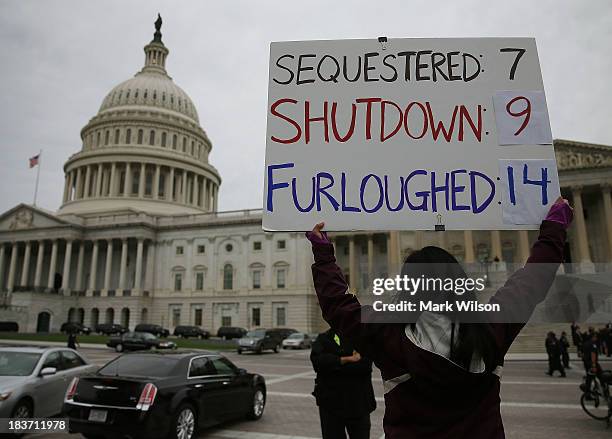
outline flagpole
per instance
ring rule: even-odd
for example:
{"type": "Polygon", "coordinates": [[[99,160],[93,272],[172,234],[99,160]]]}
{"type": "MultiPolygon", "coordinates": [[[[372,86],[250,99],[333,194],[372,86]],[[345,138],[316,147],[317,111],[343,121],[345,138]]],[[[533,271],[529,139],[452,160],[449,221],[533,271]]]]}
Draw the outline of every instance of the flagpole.
{"type": "Polygon", "coordinates": [[[38,160],[37,168],[37,172],[34,195],[33,206],[36,206],[37,196],[39,181],[40,169],[42,160],[42,148],[39,153],[38,160]]]}

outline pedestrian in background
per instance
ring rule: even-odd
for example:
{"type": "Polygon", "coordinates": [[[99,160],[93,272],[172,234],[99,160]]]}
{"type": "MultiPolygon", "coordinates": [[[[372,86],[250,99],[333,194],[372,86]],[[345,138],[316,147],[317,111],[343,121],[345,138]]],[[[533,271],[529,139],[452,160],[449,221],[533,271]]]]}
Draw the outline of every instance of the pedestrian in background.
{"type": "Polygon", "coordinates": [[[563,367],[567,369],[571,369],[571,367],[569,363],[569,350],[570,344],[567,338],[567,335],[565,331],[562,331],[559,341],[560,345],[561,352],[561,356],[563,367]]]}
{"type": "Polygon", "coordinates": [[[77,339],[77,335],[75,331],[69,331],[68,334],[67,347],[72,349],[77,350],[77,343],[78,345],[77,339]]]}
{"type": "Polygon", "coordinates": [[[571,326],[572,342],[573,344],[576,348],[578,357],[581,358],[582,356],[582,343],[583,345],[582,335],[580,331],[580,327],[574,321],[571,326]]]}
{"type": "Polygon", "coordinates": [[[545,344],[546,350],[548,355],[548,359],[549,369],[546,375],[553,376],[554,371],[558,370],[563,378],[566,376],[565,371],[561,362],[561,352],[560,343],[556,336],[553,332],[549,332],[546,339],[545,344]]]}
{"type": "Polygon", "coordinates": [[[313,393],[319,408],[322,435],[322,439],[345,439],[347,432],[350,439],[368,439],[370,435],[370,413],[375,410],[376,404],[371,380],[372,368],[372,361],[361,356],[347,340],[341,338],[330,329],[318,336],[312,347],[310,358],[316,373],[315,386],[313,393]]]}
{"type": "Polygon", "coordinates": [[[597,333],[598,332],[592,331],[589,338],[583,343],[583,357],[582,357],[586,375],[586,386],[589,392],[591,389],[591,384],[594,376],[595,376],[600,372],[600,368],[598,360],[599,350],[599,345],[597,333]]]}

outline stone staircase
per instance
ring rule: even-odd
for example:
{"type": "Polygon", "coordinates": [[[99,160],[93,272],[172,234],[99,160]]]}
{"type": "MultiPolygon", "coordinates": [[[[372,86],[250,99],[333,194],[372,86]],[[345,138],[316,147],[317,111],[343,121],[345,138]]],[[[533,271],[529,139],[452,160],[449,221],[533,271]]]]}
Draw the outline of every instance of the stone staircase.
{"type": "MultiPolygon", "coordinates": [[[[525,326],[516,339],[510,349],[508,353],[546,353],[545,346],[544,346],[546,335],[549,331],[552,331],[559,337],[562,331],[567,332],[568,340],[572,344],[571,335],[571,331],[570,324],[564,323],[557,324],[552,323],[550,324],[529,324],[525,326]]],[[[574,352],[575,350],[572,345],[570,348],[570,352],[574,352]]]]}

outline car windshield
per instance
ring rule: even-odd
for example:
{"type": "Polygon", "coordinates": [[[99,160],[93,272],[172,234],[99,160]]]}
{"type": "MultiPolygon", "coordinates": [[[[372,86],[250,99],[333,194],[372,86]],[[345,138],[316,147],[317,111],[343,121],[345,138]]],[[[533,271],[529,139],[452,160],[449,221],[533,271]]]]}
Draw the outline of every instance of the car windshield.
{"type": "Polygon", "coordinates": [[[163,377],[171,376],[178,360],[177,358],[158,356],[160,355],[144,355],[128,354],[117,358],[101,368],[98,372],[99,375],[106,376],[148,377],[163,377]]]}
{"type": "Polygon", "coordinates": [[[300,339],[304,338],[304,334],[300,333],[294,333],[290,335],[289,335],[288,339],[300,339]]]}
{"type": "Polygon", "coordinates": [[[141,334],[144,339],[151,340],[155,340],[156,338],[153,334],[147,333],[143,333],[141,334]]]}
{"type": "Polygon", "coordinates": [[[27,376],[32,373],[42,354],[35,353],[3,351],[0,354],[0,376],[27,376]]]}
{"type": "Polygon", "coordinates": [[[246,337],[261,338],[265,336],[265,330],[252,330],[254,331],[249,331],[246,335],[246,337]]]}

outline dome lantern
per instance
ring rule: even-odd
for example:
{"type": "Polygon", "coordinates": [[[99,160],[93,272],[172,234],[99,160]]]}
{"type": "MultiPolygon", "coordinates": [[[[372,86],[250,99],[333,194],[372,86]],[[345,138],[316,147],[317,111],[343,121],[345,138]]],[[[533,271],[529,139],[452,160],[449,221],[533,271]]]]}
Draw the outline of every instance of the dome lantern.
{"type": "Polygon", "coordinates": [[[163,43],[161,31],[162,21],[160,14],[159,13],[157,19],[155,22],[155,31],[153,40],[149,44],[144,47],[145,55],[145,65],[141,71],[142,72],[155,72],[165,74],[167,75],[165,68],[165,64],[166,58],[169,52],[163,43]]]}

